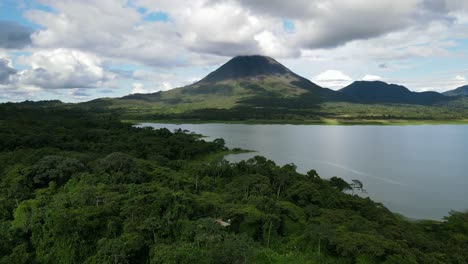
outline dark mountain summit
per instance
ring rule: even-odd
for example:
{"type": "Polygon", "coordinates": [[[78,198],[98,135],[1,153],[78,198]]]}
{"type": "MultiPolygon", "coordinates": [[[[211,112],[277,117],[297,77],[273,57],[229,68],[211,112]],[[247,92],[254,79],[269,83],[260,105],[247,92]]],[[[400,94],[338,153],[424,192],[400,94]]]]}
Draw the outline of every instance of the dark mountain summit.
{"type": "Polygon", "coordinates": [[[290,74],[295,75],[293,72],[272,58],[258,55],[254,55],[250,56],[238,56],[233,58],[216,70],[207,75],[201,82],[219,82],[221,81],[237,79],[253,77],[265,76],[290,74]]]}
{"type": "Polygon", "coordinates": [[[197,83],[195,84],[212,84],[222,82],[239,82],[252,84],[263,80],[280,82],[286,85],[291,85],[302,89],[309,90],[319,91],[323,92],[321,87],[313,83],[309,80],[298,75],[274,59],[270,57],[258,55],[250,55],[248,56],[238,56],[233,58],[211,73],[197,83]]]}
{"type": "Polygon", "coordinates": [[[460,87],[453,90],[447,91],[443,93],[444,95],[449,96],[468,96],[468,85],[466,85],[461,87],[460,87]]]}
{"type": "Polygon", "coordinates": [[[356,81],[338,91],[344,94],[353,102],[368,103],[387,103],[410,104],[432,104],[446,99],[445,95],[435,92],[413,92],[403,86],[394,84],[390,84],[380,81],[356,81]]]}
{"type": "Polygon", "coordinates": [[[351,98],[356,100],[368,102],[380,101],[395,102],[412,95],[411,91],[405,87],[400,85],[390,84],[380,81],[356,81],[338,91],[345,94],[351,98]]]}

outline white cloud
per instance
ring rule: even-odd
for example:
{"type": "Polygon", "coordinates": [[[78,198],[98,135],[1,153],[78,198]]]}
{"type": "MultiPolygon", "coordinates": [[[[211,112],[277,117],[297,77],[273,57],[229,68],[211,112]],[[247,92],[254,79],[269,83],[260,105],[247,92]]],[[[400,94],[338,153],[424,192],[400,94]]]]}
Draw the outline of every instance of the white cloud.
{"type": "Polygon", "coordinates": [[[269,31],[264,31],[254,36],[254,39],[257,41],[262,54],[267,54],[273,57],[298,57],[300,54],[299,50],[293,48],[289,48],[284,38],[280,38],[276,35],[269,31]]]}
{"type": "Polygon", "coordinates": [[[188,79],[187,79],[182,83],[185,85],[190,85],[195,83],[201,80],[204,77],[192,77],[188,79]]]}
{"type": "Polygon", "coordinates": [[[252,15],[241,7],[233,2],[226,2],[209,5],[204,4],[203,1],[193,1],[185,8],[179,8],[169,11],[174,17],[178,18],[175,23],[178,29],[182,34],[183,42],[189,50],[197,52],[208,53],[227,56],[233,56],[243,54],[259,53],[260,51],[253,36],[264,29],[265,25],[261,18],[252,15]]]}
{"type": "Polygon", "coordinates": [[[62,89],[71,89],[69,95],[79,99],[85,98],[89,94],[83,91],[83,88],[95,88],[108,87],[113,79],[115,78],[115,74],[106,72],[101,65],[100,61],[96,56],[75,50],[63,49],[57,49],[53,50],[42,50],[35,52],[28,56],[22,56],[17,60],[21,64],[29,68],[22,70],[18,70],[13,67],[12,61],[8,58],[0,58],[0,89],[3,94],[2,98],[17,100],[17,98],[33,98],[35,94],[42,91],[62,89]]]}
{"type": "Polygon", "coordinates": [[[313,1],[295,0],[293,4],[280,1],[211,0],[176,1],[165,0],[157,1],[139,0],[133,1],[133,6],[126,5],[126,1],[95,1],[47,0],[47,4],[53,7],[56,13],[34,10],[26,13],[26,17],[45,28],[33,33],[32,40],[34,45],[47,48],[62,47],[78,49],[85,49],[109,58],[117,58],[140,62],[149,65],[183,65],[191,53],[202,53],[229,56],[258,53],[278,57],[298,57],[301,49],[339,46],[353,40],[372,38],[410,26],[418,9],[419,0],[396,1],[384,0],[375,2],[363,0],[329,0],[313,1]],[[145,21],[135,7],[143,7],[151,11],[166,12],[171,20],[164,22],[145,21]],[[295,25],[294,34],[287,33],[282,29],[285,18],[289,18],[295,25]],[[80,36],[73,39],[69,36],[80,36]]]}
{"type": "Polygon", "coordinates": [[[352,83],[353,79],[349,76],[340,71],[336,70],[328,70],[326,71],[321,73],[313,78],[313,81],[319,85],[323,87],[334,89],[338,89],[348,85],[352,83]]]}
{"type": "Polygon", "coordinates": [[[361,79],[364,81],[377,81],[382,79],[383,78],[377,75],[374,75],[368,74],[364,76],[361,79]]]}
{"type": "Polygon", "coordinates": [[[132,89],[131,93],[133,94],[138,93],[147,93],[147,91],[142,87],[145,86],[141,83],[133,83],[132,85],[132,89]]]}
{"type": "Polygon", "coordinates": [[[458,75],[453,78],[457,81],[461,81],[462,82],[466,81],[466,78],[464,76],[458,75]]]}
{"type": "Polygon", "coordinates": [[[112,60],[126,60],[134,62],[139,62],[149,65],[177,65],[181,64],[180,58],[182,46],[177,30],[170,24],[142,20],[142,15],[138,13],[136,9],[127,5],[127,1],[112,1],[104,0],[94,1],[86,0],[82,1],[66,0],[50,0],[46,3],[53,7],[56,12],[52,13],[38,10],[32,10],[25,13],[26,18],[43,27],[31,36],[33,45],[42,48],[64,48],[84,50],[112,60]]]}
{"type": "Polygon", "coordinates": [[[2,57],[6,54],[0,54],[0,101],[18,101],[26,99],[32,99],[35,92],[39,91],[40,88],[28,85],[22,86],[21,88],[16,84],[18,71],[14,67],[11,59],[7,57],[2,57]]]}
{"type": "Polygon", "coordinates": [[[143,83],[133,83],[131,92],[132,94],[139,93],[152,93],[160,91],[166,91],[171,89],[174,87],[168,82],[161,82],[159,86],[155,87],[145,88],[143,83]]]}
{"type": "Polygon", "coordinates": [[[415,11],[417,11],[419,0],[395,1],[391,0],[371,1],[364,0],[336,1],[331,0],[329,1],[321,1],[316,6],[318,15],[309,19],[295,21],[298,40],[309,48],[333,47],[341,45],[353,40],[366,39],[377,37],[398,30],[408,27],[412,24],[412,17],[415,11]]]}
{"type": "Polygon", "coordinates": [[[18,72],[17,76],[19,84],[31,85],[47,89],[87,88],[103,87],[116,76],[111,73],[105,72],[101,65],[101,61],[96,56],[76,50],[62,49],[57,49],[53,50],[44,50],[33,53],[31,56],[21,57],[19,61],[23,64],[29,65],[32,68],[18,72]]]}
{"type": "Polygon", "coordinates": [[[287,2],[276,0],[162,0],[158,1],[144,0],[124,1],[92,0],[48,0],[43,3],[54,8],[54,13],[37,10],[30,10],[24,15],[32,21],[43,27],[32,35],[33,46],[43,48],[67,48],[84,50],[110,60],[125,60],[152,66],[174,66],[189,65],[210,63],[214,60],[201,54],[228,56],[258,53],[275,57],[298,57],[303,50],[326,48],[328,53],[336,53],[333,48],[359,41],[366,42],[379,37],[381,45],[368,45],[360,52],[383,59],[402,58],[413,55],[420,56],[429,56],[435,52],[440,54],[445,51],[444,43],[429,44],[442,39],[446,34],[439,35],[438,32],[445,32],[448,25],[453,25],[458,17],[453,12],[464,14],[466,5],[457,0],[436,1],[420,0],[397,1],[391,0],[370,1],[366,0],[294,0],[287,2]],[[168,16],[170,21],[144,21],[144,15],[136,10],[140,7],[146,8],[150,12],[165,12],[168,16]],[[417,40],[421,34],[429,38],[428,45],[401,48],[410,40],[417,40]],[[294,26],[294,31],[287,33],[283,28],[284,19],[288,19],[294,26]],[[440,28],[437,32],[428,32],[427,28],[436,29],[438,24],[440,28]]]}
{"type": "Polygon", "coordinates": [[[174,88],[171,84],[172,83],[166,82],[162,82],[164,83],[161,83],[160,87],[159,87],[161,91],[166,91],[171,89],[174,88]]]}

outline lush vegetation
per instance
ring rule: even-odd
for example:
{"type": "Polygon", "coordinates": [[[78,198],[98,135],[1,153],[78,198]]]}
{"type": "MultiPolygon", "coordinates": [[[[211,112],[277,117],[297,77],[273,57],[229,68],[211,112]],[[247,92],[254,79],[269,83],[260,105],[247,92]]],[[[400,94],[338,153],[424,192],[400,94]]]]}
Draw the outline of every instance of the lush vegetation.
{"type": "Polygon", "coordinates": [[[297,173],[294,165],[277,166],[273,162],[261,157],[233,164],[221,159],[210,158],[226,150],[222,139],[206,142],[198,136],[185,131],[140,129],[120,122],[115,114],[58,107],[53,103],[0,104],[0,263],[356,263],[468,263],[468,213],[452,212],[443,222],[425,221],[411,222],[387,210],[383,205],[357,195],[364,187],[357,181],[348,183],[339,178],[321,179],[313,169],[304,175],[297,173]]]}
{"type": "Polygon", "coordinates": [[[321,124],[391,124],[464,123],[468,123],[468,98],[461,98],[457,101],[446,105],[435,105],[431,106],[391,104],[361,104],[345,102],[331,102],[316,104],[314,108],[308,108],[297,109],[285,107],[249,107],[241,106],[230,108],[215,108],[187,109],[183,110],[178,108],[162,108],[141,104],[122,104],[118,107],[96,106],[91,107],[87,106],[88,109],[111,109],[117,113],[125,120],[148,120],[166,122],[229,122],[252,123],[298,123],[321,124]]]}
{"type": "MultiPolygon", "coordinates": [[[[258,92],[261,88],[265,90],[268,85],[274,86],[270,83],[268,84],[256,85],[255,96],[245,97],[241,94],[227,96],[216,94],[184,95],[180,89],[172,90],[161,96],[169,97],[163,100],[158,97],[154,101],[141,100],[137,94],[128,99],[101,99],[77,105],[85,109],[107,111],[113,111],[121,116],[121,119],[132,120],[155,120],[167,122],[173,120],[179,120],[183,122],[195,122],[199,121],[212,122],[216,121],[231,122],[246,122],[299,123],[350,124],[357,123],[374,124],[383,123],[426,123],[439,122],[443,123],[460,122],[464,123],[468,122],[468,97],[454,97],[450,100],[429,105],[392,103],[362,103],[333,100],[322,101],[309,92],[304,93],[297,97],[284,97],[266,92],[258,92]],[[182,98],[180,102],[170,101],[177,97],[182,98]]],[[[244,89],[237,85],[234,91],[244,89]]]]}

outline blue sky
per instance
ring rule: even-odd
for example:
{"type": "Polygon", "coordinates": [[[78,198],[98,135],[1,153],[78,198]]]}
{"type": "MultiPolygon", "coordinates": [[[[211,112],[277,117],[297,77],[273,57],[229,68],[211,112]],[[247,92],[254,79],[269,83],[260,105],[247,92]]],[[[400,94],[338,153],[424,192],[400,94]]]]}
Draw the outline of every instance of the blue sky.
{"type": "Polygon", "coordinates": [[[143,0],[120,1],[102,0],[25,0],[21,1],[5,0],[0,2],[0,102],[29,100],[58,99],[68,102],[85,101],[100,97],[115,97],[137,92],[153,92],[182,86],[195,82],[235,55],[259,54],[273,57],[294,71],[324,87],[339,89],[356,80],[380,80],[404,85],[415,91],[433,90],[443,91],[467,84],[468,72],[467,58],[468,44],[468,2],[460,0],[409,0],[405,1],[337,0],[295,0],[293,4],[282,1],[248,0],[170,0],[151,1],[143,0]]]}

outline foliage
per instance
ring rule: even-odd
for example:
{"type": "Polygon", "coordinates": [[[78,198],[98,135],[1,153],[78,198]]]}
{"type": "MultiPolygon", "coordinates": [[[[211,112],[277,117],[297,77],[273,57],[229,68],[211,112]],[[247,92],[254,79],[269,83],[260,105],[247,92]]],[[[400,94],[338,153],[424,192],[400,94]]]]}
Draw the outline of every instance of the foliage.
{"type": "Polygon", "coordinates": [[[468,213],[453,212],[441,222],[427,221],[412,222],[392,213],[379,203],[352,194],[352,191],[364,191],[362,183],[356,181],[350,184],[339,178],[321,179],[313,169],[305,175],[297,172],[293,164],[279,166],[264,157],[257,157],[237,163],[201,158],[225,151],[224,140],[220,139],[210,142],[185,131],[156,130],[137,128],[121,123],[112,112],[87,111],[53,105],[7,104],[0,107],[0,263],[468,263],[468,213]]]}

